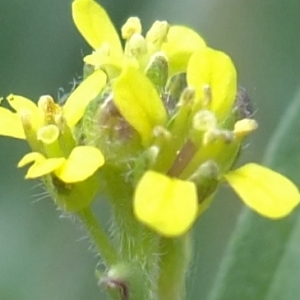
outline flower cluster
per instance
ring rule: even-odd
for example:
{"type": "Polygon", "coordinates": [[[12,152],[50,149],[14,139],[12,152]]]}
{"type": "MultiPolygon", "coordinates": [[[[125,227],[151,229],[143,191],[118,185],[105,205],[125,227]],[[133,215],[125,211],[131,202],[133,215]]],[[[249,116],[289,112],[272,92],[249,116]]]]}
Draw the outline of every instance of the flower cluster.
{"type": "Polygon", "coordinates": [[[14,111],[0,107],[0,134],[6,136],[27,140],[32,150],[21,159],[18,166],[22,167],[28,164],[32,163],[26,175],[26,178],[37,178],[42,177],[47,188],[54,200],[63,210],[70,211],[77,211],[89,204],[93,199],[97,191],[97,184],[93,183],[96,179],[92,176],[96,171],[104,162],[104,158],[101,152],[94,147],[83,145],[78,145],[74,137],[73,132],[74,127],[81,118],[88,101],[92,100],[102,89],[107,76],[101,71],[96,72],[81,84],[68,99],[64,106],[62,107],[55,103],[51,96],[41,96],[36,106],[33,101],[17,95],[10,95],[6,98],[9,104],[14,111]],[[88,94],[84,93],[88,90],[88,94]],[[90,189],[86,188],[90,185],[90,189]]]}
{"type": "Polygon", "coordinates": [[[247,205],[259,213],[270,218],[280,218],[291,212],[300,200],[298,189],[285,177],[265,167],[251,163],[234,170],[232,168],[245,137],[257,128],[257,124],[245,107],[243,92],[238,88],[236,70],[229,56],[222,52],[210,48],[196,32],[184,26],[170,26],[166,21],[156,21],[143,37],[140,20],[136,17],[130,18],[122,28],[121,35],[125,42],[124,51],[119,36],[104,9],[93,0],[74,0],[72,8],[74,21],[79,31],[94,50],[92,54],[85,56],[84,80],[70,96],[63,108],[54,102],[50,96],[42,96],[36,106],[29,100],[13,95],[6,98],[16,113],[0,107],[0,134],[27,140],[33,151],[23,157],[18,166],[33,163],[25,177],[30,178],[42,177],[50,191],[54,191],[54,199],[67,211],[80,209],[89,205],[97,189],[112,198],[120,186],[126,185],[131,193],[132,209],[136,219],[161,235],[171,237],[182,235],[189,230],[197,218],[206,208],[221,183],[227,181],[247,205]],[[112,188],[105,184],[108,179],[114,182],[112,188]]]}

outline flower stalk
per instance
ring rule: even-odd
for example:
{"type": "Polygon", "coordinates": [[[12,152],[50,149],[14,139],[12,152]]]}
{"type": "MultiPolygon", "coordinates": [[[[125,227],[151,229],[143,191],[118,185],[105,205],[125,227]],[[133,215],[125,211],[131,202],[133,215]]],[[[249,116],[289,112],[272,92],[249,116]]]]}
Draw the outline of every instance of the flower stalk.
{"type": "Polygon", "coordinates": [[[186,286],[185,288],[186,275],[189,267],[191,255],[191,237],[189,233],[185,235],[177,238],[171,239],[162,238],[160,242],[160,251],[162,254],[160,268],[160,272],[158,282],[158,299],[165,299],[184,300],[186,295],[186,286]]]}
{"type": "Polygon", "coordinates": [[[106,266],[110,266],[115,265],[118,261],[118,254],[113,246],[111,242],[108,238],[107,233],[103,229],[95,215],[93,213],[90,207],[87,207],[77,213],[78,217],[85,226],[89,234],[92,241],[94,242],[98,252],[103,260],[106,266]]]}

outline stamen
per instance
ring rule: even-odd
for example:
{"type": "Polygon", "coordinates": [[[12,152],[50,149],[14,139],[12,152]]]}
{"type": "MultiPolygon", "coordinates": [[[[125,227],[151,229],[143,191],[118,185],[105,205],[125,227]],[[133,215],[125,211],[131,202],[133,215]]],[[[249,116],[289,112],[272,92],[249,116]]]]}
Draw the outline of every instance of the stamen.
{"type": "Polygon", "coordinates": [[[196,130],[203,131],[209,131],[215,129],[217,126],[217,120],[214,113],[208,110],[199,110],[195,115],[193,119],[193,126],[196,130]]]}
{"type": "Polygon", "coordinates": [[[161,126],[157,126],[153,129],[153,133],[154,137],[161,139],[168,140],[172,139],[171,138],[171,133],[165,128],[161,126]]]}
{"type": "Polygon", "coordinates": [[[142,27],[140,19],[137,17],[130,17],[122,27],[121,32],[122,38],[126,40],[130,39],[133,36],[131,35],[137,34],[135,33],[141,34],[142,30],[142,27]]]}
{"type": "Polygon", "coordinates": [[[234,133],[235,137],[241,138],[244,137],[253,131],[256,130],[258,126],[257,122],[253,119],[244,119],[237,121],[234,126],[234,133]]]}
{"type": "Polygon", "coordinates": [[[127,42],[126,44],[125,51],[126,54],[134,57],[138,59],[147,53],[147,45],[145,39],[141,34],[137,33],[136,33],[131,36],[131,37],[127,42]]]}
{"type": "Polygon", "coordinates": [[[179,103],[177,105],[178,107],[188,105],[192,105],[195,99],[195,89],[191,87],[186,87],[183,91],[181,95],[179,103]]]}
{"type": "Polygon", "coordinates": [[[203,144],[204,146],[208,144],[212,143],[218,140],[222,140],[226,143],[231,143],[234,139],[234,133],[228,130],[215,129],[210,131],[205,132],[204,136],[203,137],[203,144]]]}
{"type": "Polygon", "coordinates": [[[55,103],[52,97],[48,95],[47,95],[39,97],[38,106],[41,110],[43,112],[46,123],[50,123],[49,124],[54,122],[55,115],[61,113],[62,111],[61,107],[55,103]]]}
{"type": "Polygon", "coordinates": [[[150,50],[149,48],[150,53],[154,53],[155,51],[159,50],[163,42],[167,41],[166,40],[169,28],[169,24],[165,21],[155,21],[150,29],[147,33],[146,35],[146,39],[148,43],[150,50]]]}

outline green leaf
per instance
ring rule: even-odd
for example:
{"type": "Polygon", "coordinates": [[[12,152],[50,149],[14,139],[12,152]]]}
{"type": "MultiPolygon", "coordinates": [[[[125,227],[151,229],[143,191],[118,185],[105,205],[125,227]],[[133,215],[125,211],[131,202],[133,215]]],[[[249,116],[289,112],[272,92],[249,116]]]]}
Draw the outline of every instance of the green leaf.
{"type": "MultiPolygon", "coordinates": [[[[278,221],[268,220],[245,208],[240,217],[233,233],[213,286],[207,300],[299,300],[300,290],[299,280],[300,276],[300,211],[299,207],[291,216],[278,221]]],[[[265,164],[288,176],[300,187],[300,158],[299,143],[300,121],[299,117],[300,107],[300,90],[285,113],[270,143],[265,155],[265,164]]]]}

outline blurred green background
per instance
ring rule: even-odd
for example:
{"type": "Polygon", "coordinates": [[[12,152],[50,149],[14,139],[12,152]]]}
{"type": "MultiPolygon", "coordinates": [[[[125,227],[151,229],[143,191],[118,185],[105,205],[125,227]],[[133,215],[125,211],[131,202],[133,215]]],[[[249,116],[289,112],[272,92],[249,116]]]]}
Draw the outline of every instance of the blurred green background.
{"type": "MultiPolygon", "coordinates": [[[[129,16],[136,15],[141,18],[146,30],[155,19],[165,19],[174,24],[185,24],[199,31],[210,46],[227,52],[235,62],[239,75],[239,83],[246,88],[255,108],[259,129],[251,138],[251,145],[245,149],[243,159],[260,162],[269,140],[283,112],[293,97],[300,83],[300,2],[296,0],[201,0],[160,0],[134,0],[128,1],[107,0],[102,2],[117,26],[121,26],[129,16]]],[[[80,225],[56,211],[49,198],[44,198],[43,191],[36,181],[23,181],[24,170],[17,170],[15,166],[22,155],[28,151],[27,147],[18,141],[0,138],[0,300],[54,300],[105,299],[94,279],[94,267],[99,260],[90,249],[90,245],[80,225]]],[[[0,0],[0,95],[5,96],[12,92],[36,100],[42,94],[50,94],[56,97],[60,87],[68,91],[73,78],[81,74],[82,58],[90,50],[71,22],[71,0],[0,0]]],[[[189,275],[188,286],[188,299],[205,299],[212,284],[229,237],[242,205],[229,189],[225,187],[220,191],[216,200],[198,222],[194,233],[195,237],[194,262],[189,275]]]]}

